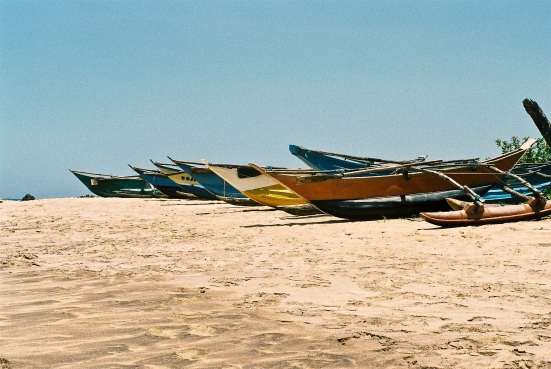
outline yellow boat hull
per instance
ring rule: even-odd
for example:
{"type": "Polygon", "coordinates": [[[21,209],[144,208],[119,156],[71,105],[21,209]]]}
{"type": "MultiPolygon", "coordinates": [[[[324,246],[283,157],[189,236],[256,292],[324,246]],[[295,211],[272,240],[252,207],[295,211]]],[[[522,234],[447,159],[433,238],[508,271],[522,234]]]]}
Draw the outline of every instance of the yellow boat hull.
{"type": "Polygon", "coordinates": [[[258,202],[268,206],[274,207],[283,206],[302,205],[307,203],[306,201],[294,193],[286,189],[282,186],[278,184],[274,184],[274,185],[267,187],[244,191],[243,192],[246,196],[258,202]]]}

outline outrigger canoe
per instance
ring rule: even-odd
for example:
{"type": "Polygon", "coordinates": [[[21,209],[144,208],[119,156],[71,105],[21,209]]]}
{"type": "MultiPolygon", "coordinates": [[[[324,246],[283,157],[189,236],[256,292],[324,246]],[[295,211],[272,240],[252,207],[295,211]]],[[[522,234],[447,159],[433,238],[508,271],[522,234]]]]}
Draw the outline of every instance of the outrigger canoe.
{"type": "Polygon", "coordinates": [[[459,210],[444,212],[421,212],[420,215],[424,220],[432,224],[448,227],[491,224],[519,221],[534,219],[538,219],[551,214],[551,199],[544,202],[539,202],[532,198],[532,200],[525,204],[498,206],[500,205],[476,207],[473,203],[462,203],[463,209],[459,210]]]}
{"type": "MultiPolygon", "coordinates": [[[[379,170],[377,168],[356,170],[341,172],[296,173],[264,169],[252,163],[250,165],[267,175],[285,187],[294,192],[324,212],[342,218],[357,220],[376,219],[383,217],[397,217],[413,215],[423,211],[435,211],[447,209],[446,198],[450,197],[468,199],[464,191],[449,181],[440,177],[435,173],[441,173],[463,186],[467,186],[477,194],[482,195],[486,192],[504,175],[502,171],[510,170],[535,141],[531,140],[518,149],[486,161],[473,160],[435,163],[417,163],[394,166],[395,174],[362,177],[358,174],[379,170]]],[[[392,169],[386,167],[382,170],[392,169]]]]}
{"type": "Polygon", "coordinates": [[[156,189],[138,175],[128,176],[114,176],[107,174],[103,174],[79,171],[75,170],[70,170],[91,192],[98,196],[103,197],[141,198],[167,197],[164,194],[156,189]]]}
{"type": "MultiPolygon", "coordinates": [[[[293,145],[289,145],[289,151],[311,168],[323,171],[345,169],[379,168],[390,163],[398,164],[418,161],[417,162],[421,163],[426,159],[426,155],[420,156],[415,160],[388,160],[373,158],[356,156],[345,154],[309,149],[302,146],[293,145]]],[[[519,203],[522,199],[511,195],[511,194],[502,188],[505,186],[528,196],[531,192],[524,186],[519,184],[515,179],[507,178],[506,181],[500,181],[489,190],[483,197],[486,203],[519,203]]],[[[514,167],[512,173],[519,175],[530,183],[539,190],[543,190],[551,184],[551,165],[528,165],[526,164],[514,167]]],[[[367,175],[377,175],[390,174],[392,170],[386,172],[381,170],[367,173],[367,175]]]]}

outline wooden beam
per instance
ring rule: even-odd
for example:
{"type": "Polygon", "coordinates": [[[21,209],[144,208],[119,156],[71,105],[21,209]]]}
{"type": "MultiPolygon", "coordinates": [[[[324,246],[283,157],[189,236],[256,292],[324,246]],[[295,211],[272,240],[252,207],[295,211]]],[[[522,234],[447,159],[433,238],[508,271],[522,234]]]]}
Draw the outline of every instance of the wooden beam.
{"type": "MultiPolygon", "coordinates": [[[[510,172],[503,171],[495,167],[490,167],[490,169],[495,171],[498,173],[506,175],[511,177],[517,180],[531,191],[532,191],[536,200],[541,203],[545,203],[547,201],[547,197],[540,191],[535,188],[528,182],[519,176],[514,174],[510,172]]],[[[525,198],[526,197],[506,186],[505,185],[502,189],[509,193],[520,197],[525,198]],[[508,190],[504,189],[507,188],[508,190]]]]}

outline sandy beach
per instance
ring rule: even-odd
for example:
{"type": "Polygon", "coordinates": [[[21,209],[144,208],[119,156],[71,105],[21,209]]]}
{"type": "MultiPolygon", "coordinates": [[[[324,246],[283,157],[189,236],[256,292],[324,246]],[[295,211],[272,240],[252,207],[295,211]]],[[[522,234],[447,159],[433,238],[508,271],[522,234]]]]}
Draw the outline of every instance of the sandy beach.
{"type": "Polygon", "coordinates": [[[249,208],[208,201],[79,198],[0,202],[0,368],[467,368],[551,368],[551,220],[444,229],[414,218],[365,222],[351,222],[324,215],[298,217],[264,207],[249,208]]]}

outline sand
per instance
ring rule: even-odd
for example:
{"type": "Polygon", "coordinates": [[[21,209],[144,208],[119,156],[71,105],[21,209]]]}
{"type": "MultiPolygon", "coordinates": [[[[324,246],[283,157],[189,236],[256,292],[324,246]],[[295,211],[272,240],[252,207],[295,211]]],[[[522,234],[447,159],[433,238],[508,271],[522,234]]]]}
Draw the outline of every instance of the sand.
{"type": "Polygon", "coordinates": [[[551,368],[551,220],[446,229],[426,223],[417,218],[366,222],[351,222],[324,215],[298,217],[264,207],[246,208],[221,203],[183,200],[72,198],[0,203],[0,368],[431,368],[551,368]]]}

